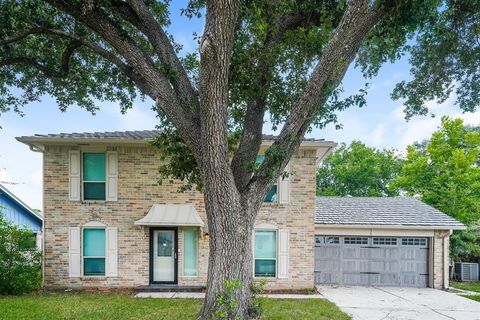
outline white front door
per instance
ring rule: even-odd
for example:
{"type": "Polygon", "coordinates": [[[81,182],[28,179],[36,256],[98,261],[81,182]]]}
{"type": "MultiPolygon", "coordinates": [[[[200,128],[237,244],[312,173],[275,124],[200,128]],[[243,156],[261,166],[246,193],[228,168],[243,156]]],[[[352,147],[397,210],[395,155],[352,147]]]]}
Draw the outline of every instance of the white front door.
{"type": "Polygon", "coordinates": [[[154,230],[153,233],[153,281],[156,282],[175,282],[175,271],[176,247],[175,230],[154,230]]]}

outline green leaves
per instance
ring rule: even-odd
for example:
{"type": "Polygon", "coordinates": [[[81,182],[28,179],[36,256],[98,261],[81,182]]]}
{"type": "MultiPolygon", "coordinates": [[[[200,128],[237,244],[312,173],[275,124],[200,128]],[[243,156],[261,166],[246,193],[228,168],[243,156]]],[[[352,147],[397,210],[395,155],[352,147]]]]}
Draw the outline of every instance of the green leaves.
{"type": "Polygon", "coordinates": [[[480,2],[476,0],[454,1],[445,1],[445,5],[440,9],[420,27],[416,43],[411,48],[410,64],[412,65],[411,71],[413,78],[410,82],[405,81],[398,84],[392,94],[392,99],[405,99],[405,108],[407,118],[417,114],[426,115],[429,111],[424,103],[433,100],[440,104],[453,94],[459,107],[465,111],[476,111],[480,103],[480,35],[479,31],[480,25],[480,2]]]}
{"type": "Polygon", "coordinates": [[[466,257],[480,254],[480,248],[476,243],[479,234],[475,229],[480,221],[480,168],[478,164],[480,152],[480,131],[471,128],[465,127],[462,120],[443,117],[441,126],[438,131],[433,133],[431,139],[423,143],[407,147],[407,158],[401,174],[394,184],[394,188],[403,190],[411,196],[419,196],[422,201],[453,217],[468,226],[473,228],[466,231],[455,232],[452,238],[452,250],[455,257],[466,257]]]}
{"type": "Polygon", "coordinates": [[[5,210],[0,206],[0,294],[21,294],[30,292],[40,287],[42,278],[41,269],[41,254],[36,248],[34,234],[29,230],[22,230],[5,219],[1,211],[5,210]]]}
{"type": "Polygon", "coordinates": [[[377,150],[366,146],[362,143],[358,141],[353,141],[350,146],[343,144],[324,160],[317,172],[317,194],[331,196],[391,196],[398,195],[398,191],[391,189],[390,185],[400,172],[402,161],[395,154],[394,150],[377,150]]]}
{"type": "Polygon", "coordinates": [[[407,159],[400,176],[395,183],[395,187],[406,191],[410,195],[420,195],[423,201],[450,215],[465,224],[470,226],[478,222],[480,218],[480,169],[477,165],[480,149],[480,132],[468,132],[464,126],[462,119],[451,119],[443,116],[441,128],[432,134],[431,139],[423,146],[409,146],[407,153],[407,159]]]}

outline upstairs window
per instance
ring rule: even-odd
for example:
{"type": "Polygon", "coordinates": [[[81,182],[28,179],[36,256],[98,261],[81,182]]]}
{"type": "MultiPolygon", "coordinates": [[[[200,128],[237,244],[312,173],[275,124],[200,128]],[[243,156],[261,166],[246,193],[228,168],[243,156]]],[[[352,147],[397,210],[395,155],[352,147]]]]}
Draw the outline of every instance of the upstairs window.
{"type": "MultiPolygon", "coordinates": [[[[277,203],[278,201],[278,179],[272,186],[268,192],[264,200],[265,203],[277,203]]],[[[263,155],[258,155],[256,159],[256,164],[258,165],[262,164],[265,159],[265,156],[263,155]]]]}
{"type": "Polygon", "coordinates": [[[87,152],[83,154],[83,196],[84,200],[105,200],[106,196],[106,160],[105,153],[91,153],[87,152]]]}

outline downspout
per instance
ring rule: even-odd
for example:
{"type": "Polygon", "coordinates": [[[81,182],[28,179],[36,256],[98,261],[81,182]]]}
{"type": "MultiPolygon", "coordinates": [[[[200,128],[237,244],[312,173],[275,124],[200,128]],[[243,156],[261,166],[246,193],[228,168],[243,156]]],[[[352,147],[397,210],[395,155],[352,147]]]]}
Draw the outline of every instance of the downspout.
{"type": "Polygon", "coordinates": [[[444,264],[444,268],[443,285],[444,289],[448,289],[449,287],[449,238],[453,232],[453,230],[449,230],[449,231],[446,235],[442,237],[443,243],[444,264]]]}
{"type": "Polygon", "coordinates": [[[41,147],[31,144],[30,146],[29,144],[29,149],[34,152],[42,153],[42,212],[43,216],[42,227],[42,245],[41,243],[42,249],[42,288],[46,287],[45,286],[45,261],[44,257],[45,249],[45,214],[44,216],[45,210],[45,200],[44,173],[44,163],[45,159],[44,155],[45,149],[41,147]]]}

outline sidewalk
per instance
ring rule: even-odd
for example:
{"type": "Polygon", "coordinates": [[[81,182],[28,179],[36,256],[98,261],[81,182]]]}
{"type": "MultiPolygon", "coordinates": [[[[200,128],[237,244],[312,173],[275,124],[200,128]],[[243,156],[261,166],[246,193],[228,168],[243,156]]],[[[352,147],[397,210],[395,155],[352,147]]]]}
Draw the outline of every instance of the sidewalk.
{"type": "MultiPolygon", "coordinates": [[[[166,298],[171,299],[169,298],[190,299],[202,299],[206,296],[204,293],[172,292],[143,292],[135,295],[135,297],[140,298],[166,298]]],[[[324,299],[323,295],[317,294],[313,294],[309,295],[303,294],[264,294],[259,297],[263,297],[275,299],[324,299]]]]}

